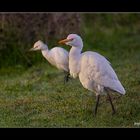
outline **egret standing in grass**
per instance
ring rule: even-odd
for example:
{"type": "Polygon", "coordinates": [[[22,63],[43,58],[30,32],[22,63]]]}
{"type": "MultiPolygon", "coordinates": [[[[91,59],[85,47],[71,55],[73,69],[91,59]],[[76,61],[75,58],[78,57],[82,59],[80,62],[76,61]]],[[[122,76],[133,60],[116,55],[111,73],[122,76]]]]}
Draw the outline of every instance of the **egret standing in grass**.
{"type": "Polygon", "coordinates": [[[121,83],[120,82],[116,74],[111,66],[109,61],[103,56],[95,52],[88,51],[83,53],[81,53],[83,46],[83,42],[80,36],[76,34],[70,34],[66,39],[59,41],[60,44],[64,44],[68,45],[72,47],[69,53],[69,63],[70,75],[74,78],[76,78],[78,76],[83,87],[95,93],[96,93],[96,105],[94,111],[95,116],[97,112],[97,108],[99,103],[100,95],[104,93],[107,94],[109,100],[112,108],[112,112],[113,114],[115,113],[115,109],[114,107],[109,93],[114,91],[119,93],[122,95],[126,94],[125,93],[125,90],[121,83]]]}
{"type": "Polygon", "coordinates": [[[50,50],[49,51],[48,46],[41,41],[40,40],[38,41],[34,44],[33,48],[30,49],[30,51],[34,51],[41,50],[43,56],[47,59],[50,64],[54,66],[60,70],[64,71],[65,75],[64,79],[64,83],[66,83],[68,81],[69,77],[69,64],[68,66],[69,60],[68,61],[69,57],[69,54],[68,54],[67,50],[64,49],[60,47],[55,47],[50,50]]]}

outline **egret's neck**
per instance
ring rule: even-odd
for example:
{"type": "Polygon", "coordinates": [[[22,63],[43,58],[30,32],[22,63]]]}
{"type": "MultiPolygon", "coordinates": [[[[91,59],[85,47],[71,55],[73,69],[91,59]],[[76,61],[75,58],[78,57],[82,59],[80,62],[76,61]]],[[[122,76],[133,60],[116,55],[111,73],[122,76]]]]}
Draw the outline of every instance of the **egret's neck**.
{"type": "Polygon", "coordinates": [[[41,50],[43,56],[47,59],[48,59],[49,55],[49,50],[47,44],[46,46],[45,44],[44,49],[41,50]]]}
{"type": "Polygon", "coordinates": [[[69,54],[69,65],[70,73],[74,79],[75,78],[77,77],[79,72],[80,72],[80,64],[81,56],[82,46],[81,48],[77,47],[72,47],[69,54]]]}
{"type": "Polygon", "coordinates": [[[82,46],[81,48],[76,47],[72,47],[70,51],[70,55],[75,56],[80,55],[82,50],[82,46]]]}

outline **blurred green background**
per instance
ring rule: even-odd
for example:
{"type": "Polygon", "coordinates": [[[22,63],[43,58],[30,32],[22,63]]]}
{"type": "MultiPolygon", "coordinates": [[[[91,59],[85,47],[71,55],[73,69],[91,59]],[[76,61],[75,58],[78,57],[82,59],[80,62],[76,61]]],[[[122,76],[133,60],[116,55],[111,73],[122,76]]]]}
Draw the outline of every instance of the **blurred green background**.
{"type": "MultiPolygon", "coordinates": [[[[84,41],[85,45],[84,49],[101,49],[99,48],[106,49],[114,49],[114,47],[119,48],[116,50],[120,51],[120,42],[121,36],[125,36],[125,38],[138,37],[140,30],[140,14],[134,13],[130,14],[130,13],[121,14],[121,13],[66,13],[12,13],[14,14],[8,13],[1,13],[0,16],[0,67],[4,66],[15,65],[31,66],[33,64],[42,62],[42,58],[41,54],[35,53],[37,54],[28,53],[28,49],[32,47],[35,42],[40,39],[48,44],[50,48],[56,46],[59,39],[65,38],[68,34],[72,33],[76,33],[81,35],[84,41]]],[[[130,48],[135,51],[134,45],[130,48]]],[[[126,39],[124,39],[124,44],[125,46],[128,42],[125,43],[126,39]]],[[[126,46],[126,51],[130,50],[126,46]]]]}
{"type": "MultiPolygon", "coordinates": [[[[0,113],[0,127],[140,127],[140,125],[134,124],[140,122],[140,92],[140,77],[139,79],[140,71],[140,13],[12,13],[0,13],[0,113]],[[78,79],[71,79],[67,85],[63,85],[63,73],[62,73],[52,66],[45,60],[40,52],[27,52],[37,40],[41,40],[48,44],[49,48],[53,48],[54,46],[58,46],[57,42],[71,33],[79,34],[83,38],[84,44],[83,52],[88,50],[97,52],[105,56],[110,61],[120,80],[127,91],[125,96],[119,99],[113,99],[118,113],[114,116],[111,115],[111,108],[103,95],[102,100],[96,119],[92,114],[93,108],[95,105],[95,95],[93,95],[83,88],[78,79]]],[[[69,50],[69,47],[62,46],[69,50]]],[[[115,97],[118,96],[114,94],[111,96],[115,97]]]]}

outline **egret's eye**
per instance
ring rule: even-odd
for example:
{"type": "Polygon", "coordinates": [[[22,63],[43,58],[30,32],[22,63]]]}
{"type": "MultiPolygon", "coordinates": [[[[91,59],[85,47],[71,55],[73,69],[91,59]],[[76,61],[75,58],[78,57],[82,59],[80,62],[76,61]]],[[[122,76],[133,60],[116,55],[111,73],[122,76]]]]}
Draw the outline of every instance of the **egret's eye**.
{"type": "Polygon", "coordinates": [[[74,38],[70,38],[66,39],[66,42],[69,42],[74,40],[74,38]]]}
{"type": "Polygon", "coordinates": [[[69,41],[73,41],[74,39],[75,38],[71,38],[70,40],[69,38],[69,41]]]}

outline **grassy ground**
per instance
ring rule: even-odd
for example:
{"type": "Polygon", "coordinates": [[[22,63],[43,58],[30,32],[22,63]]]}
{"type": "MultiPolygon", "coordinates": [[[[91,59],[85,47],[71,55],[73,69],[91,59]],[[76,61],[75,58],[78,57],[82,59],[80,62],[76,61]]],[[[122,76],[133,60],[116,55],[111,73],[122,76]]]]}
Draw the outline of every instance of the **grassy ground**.
{"type": "MultiPolygon", "coordinates": [[[[106,26],[98,24],[95,24],[92,26],[89,21],[85,26],[83,30],[84,51],[89,50],[96,51],[108,58],[111,62],[120,80],[123,84],[126,90],[126,95],[118,99],[114,99],[113,102],[116,108],[117,112],[113,117],[111,114],[111,109],[110,105],[105,96],[102,96],[97,116],[95,118],[92,112],[95,105],[95,95],[83,88],[78,79],[76,80],[70,79],[69,83],[65,85],[63,83],[63,74],[53,67],[48,64],[44,59],[41,64],[37,64],[30,68],[26,69],[22,66],[18,65],[14,67],[0,68],[0,127],[140,127],[140,125],[134,125],[134,123],[140,123],[140,77],[139,79],[140,71],[140,24],[128,26],[106,26]]],[[[118,95],[112,94],[113,97],[117,97],[118,95]]]]}

